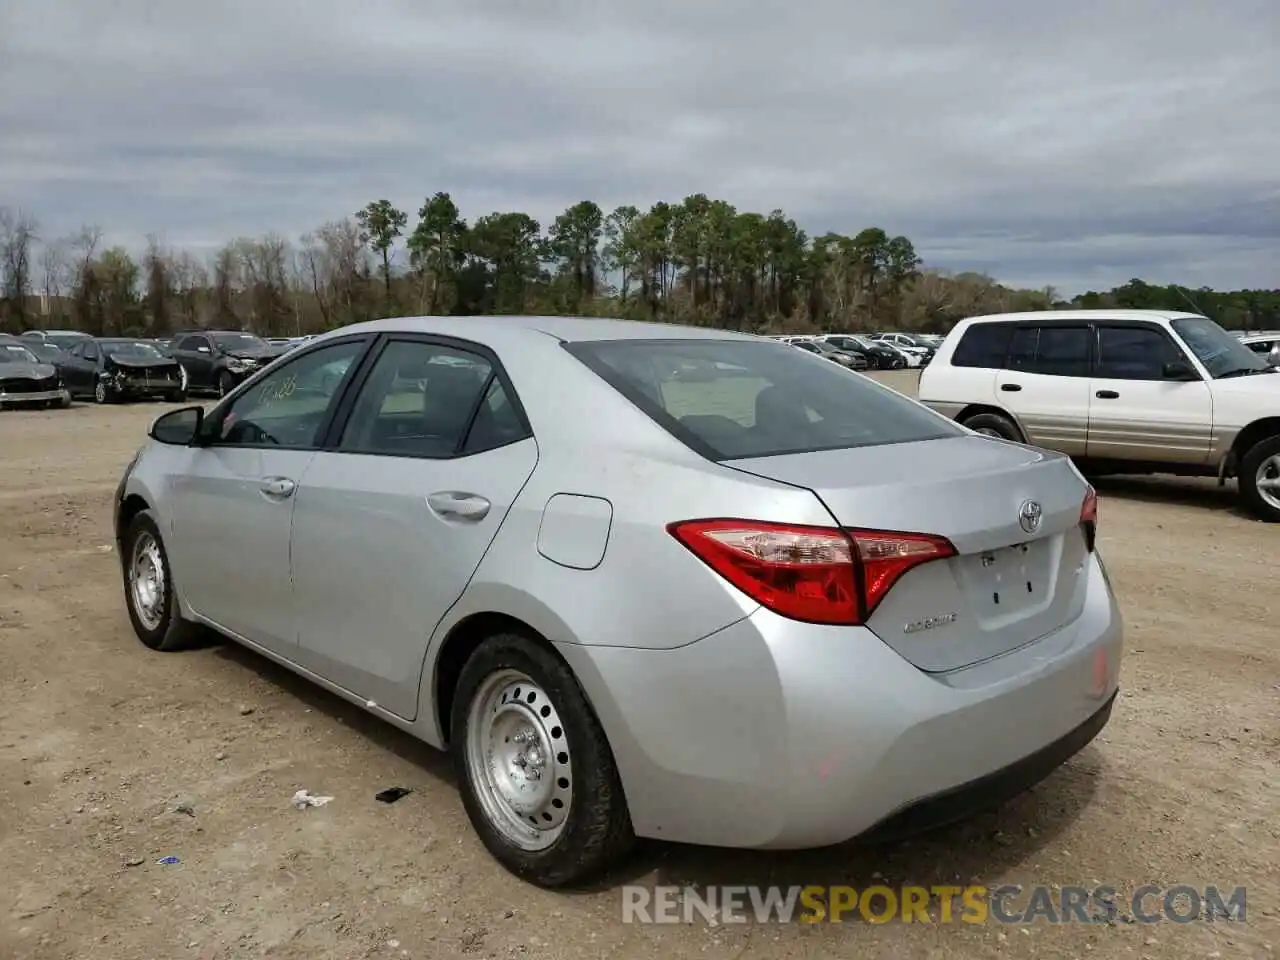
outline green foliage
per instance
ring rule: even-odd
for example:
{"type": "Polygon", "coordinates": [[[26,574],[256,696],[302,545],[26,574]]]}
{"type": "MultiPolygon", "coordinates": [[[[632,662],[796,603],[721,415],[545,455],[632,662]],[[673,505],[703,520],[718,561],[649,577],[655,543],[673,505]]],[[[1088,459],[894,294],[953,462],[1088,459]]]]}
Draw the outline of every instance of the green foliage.
{"type": "MultiPolygon", "coordinates": [[[[45,283],[59,324],[70,322],[93,332],[153,331],[196,325],[250,328],[267,335],[317,331],[386,314],[580,314],[700,324],[751,331],[807,332],[900,329],[943,332],[962,317],[985,313],[1070,307],[1158,308],[1202,312],[1231,329],[1280,328],[1280,290],[1222,292],[1150,285],[1137,278],[1115,289],[1064,300],[1052,289],[1011,289],[980,273],[952,275],[925,267],[910,240],[876,227],[812,238],[780,210],[757,214],[698,192],[677,203],[657,202],[646,211],[627,204],[606,213],[590,199],[576,202],[554,219],[546,231],[526,212],[493,212],[467,224],[448,192],[435,192],[424,201],[407,236],[408,215],[384,199],[371,202],[352,218],[326,224],[292,244],[277,236],[232,241],[203,266],[186,254],[162,251],[154,238],[140,267],[119,247],[96,253],[97,228],[84,229],[61,258],[41,258],[68,264],[69,278],[61,297],[45,283]],[[406,257],[396,263],[400,238],[406,257]]],[[[0,265],[11,263],[0,300],[0,323],[16,329],[35,321],[17,290],[34,286],[29,277],[35,223],[28,218],[19,233],[8,213],[9,232],[0,231],[0,265]]]]}

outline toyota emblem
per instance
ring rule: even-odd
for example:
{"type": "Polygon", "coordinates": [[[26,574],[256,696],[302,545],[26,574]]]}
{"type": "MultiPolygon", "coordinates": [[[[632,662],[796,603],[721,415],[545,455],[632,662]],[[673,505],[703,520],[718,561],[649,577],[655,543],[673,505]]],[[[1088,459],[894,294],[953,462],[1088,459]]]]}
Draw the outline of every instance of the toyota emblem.
{"type": "Polygon", "coordinates": [[[1038,529],[1042,519],[1042,505],[1034,500],[1025,500],[1019,510],[1018,517],[1021,528],[1028,534],[1034,534],[1038,529]]]}

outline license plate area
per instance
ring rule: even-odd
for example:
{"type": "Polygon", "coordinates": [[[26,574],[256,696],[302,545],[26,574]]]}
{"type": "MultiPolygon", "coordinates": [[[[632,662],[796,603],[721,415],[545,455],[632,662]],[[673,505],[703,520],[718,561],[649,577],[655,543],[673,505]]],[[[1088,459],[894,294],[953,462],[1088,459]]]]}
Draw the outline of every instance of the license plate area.
{"type": "Polygon", "coordinates": [[[996,621],[1042,609],[1050,601],[1052,590],[1049,538],[979,552],[966,557],[962,566],[967,594],[979,619],[986,621],[996,621]]]}

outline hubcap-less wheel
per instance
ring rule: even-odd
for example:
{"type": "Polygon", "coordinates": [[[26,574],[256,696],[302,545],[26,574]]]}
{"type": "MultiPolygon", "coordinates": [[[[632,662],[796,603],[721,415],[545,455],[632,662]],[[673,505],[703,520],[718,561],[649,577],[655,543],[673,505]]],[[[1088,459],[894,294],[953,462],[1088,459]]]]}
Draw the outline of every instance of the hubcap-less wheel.
{"type": "Polygon", "coordinates": [[[135,613],[145,628],[150,631],[158,629],[164,616],[166,593],[166,581],[163,561],[157,541],[149,533],[143,532],[135,539],[129,571],[129,584],[135,613]]]}
{"type": "Polygon", "coordinates": [[[1265,459],[1259,464],[1255,476],[1255,485],[1259,495],[1264,502],[1273,509],[1280,510],[1280,455],[1275,455],[1265,459]]]}
{"type": "Polygon", "coordinates": [[[568,741],[557,710],[547,693],[524,673],[510,669],[495,672],[484,681],[472,700],[467,726],[466,760],[473,786],[488,821],[508,842],[534,853],[552,846],[563,833],[572,798],[572,772],[568,741]]]}

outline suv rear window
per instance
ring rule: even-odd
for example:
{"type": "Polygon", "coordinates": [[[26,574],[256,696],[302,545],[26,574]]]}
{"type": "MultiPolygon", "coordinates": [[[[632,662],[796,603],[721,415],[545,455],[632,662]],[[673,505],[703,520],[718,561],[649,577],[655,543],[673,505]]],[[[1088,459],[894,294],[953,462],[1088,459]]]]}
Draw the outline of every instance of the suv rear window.
{"type": "Polygon", "coordinates": [[[829,360],[783,344],[750,341],[685,339],[596,341],[568,344],[564,347],[679,440],[711,460],[728,460],[928,440],[964,435],[960,428],[899,394],[829,360]]]}
{"type": "Polygon", "coordinates": [[[1013,329],[1012,325],[1006,322],[974,323],[964,333],[952,357],[951,365],[961,367],[999,369],[1004,367],[1008,356],[1013,329]]]}

